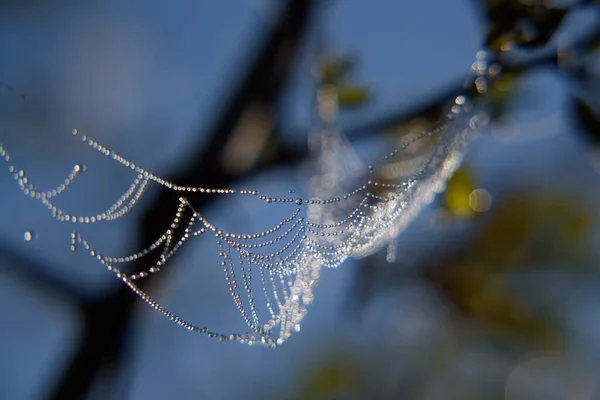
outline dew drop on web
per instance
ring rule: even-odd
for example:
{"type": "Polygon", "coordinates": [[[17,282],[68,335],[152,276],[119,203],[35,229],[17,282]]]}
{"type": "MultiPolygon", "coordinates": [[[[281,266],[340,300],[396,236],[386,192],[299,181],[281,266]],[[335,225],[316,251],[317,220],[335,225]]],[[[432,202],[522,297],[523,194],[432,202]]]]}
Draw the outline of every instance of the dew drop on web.
{"type": "Polygon", "coordinates": [[[33,231],[27,231],[24,233],[24,237],[25,241],[30,242],[36,239],[37,239],[37,233],[33,231]]]}

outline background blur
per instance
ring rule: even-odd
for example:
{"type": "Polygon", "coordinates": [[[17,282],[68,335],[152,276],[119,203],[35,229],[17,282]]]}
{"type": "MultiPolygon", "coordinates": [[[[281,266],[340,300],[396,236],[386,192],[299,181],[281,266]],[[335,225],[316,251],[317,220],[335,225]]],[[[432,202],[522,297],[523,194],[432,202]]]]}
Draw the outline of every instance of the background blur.
{"type": "MultiPolygon", "coordinates": [[[[23,196],[9,173],[0,174],[0,399],[463,399],[600,399],[600,235],[599,218],[600,190],[599,3],[594,1],[426,0],[420,2],[335,0],[121,1],[72,1],[0,0],[0,141],[40,187],[56,187],[76,162],[85,164],[88,170],[59,200],[60,206],[75,213],[95,212],[115,202],[134,177],[71,137],[73,127],[157,174],[182,184],[210,187],[250,188],[285,195],[290,190],[306,190],[304,167],[310,163],[307,140],[317,124],[314,99],[320,83],[336,85],[341,109],[337,124],[366,160],[382,149],[395,148],[404,136],[442,118],[444,106],[466,77],[478,50],[486,47],[505,68],[486,94],[493,123],[472,146],[464,164],[442,193],[398,239],[395,262],[387,262],[385,252],[326,271],[301,331],[276,351],[217,342],[193,335],[138,302],[134,295],[86,253],[69,251],[70,226],[58,223],[39,203],[23,196]],[[483,207],[472,204],[473,193],[490,195],[483,207]]],[[[215,245],[201,240],[191,243],[144,288],[169,309],[195,323],[226,331],[242,331],[244,325],[228,292],[215,245]]],[[[105,254],[125,254],[149,245],[169,225],[178,196],[153,189],[128,216],[110,223],[75,227],[105,254]]],[[[191,199],[211,221],[232,231],[262,230],[278,221],[255,203],[201,196],[191,199]]]]}

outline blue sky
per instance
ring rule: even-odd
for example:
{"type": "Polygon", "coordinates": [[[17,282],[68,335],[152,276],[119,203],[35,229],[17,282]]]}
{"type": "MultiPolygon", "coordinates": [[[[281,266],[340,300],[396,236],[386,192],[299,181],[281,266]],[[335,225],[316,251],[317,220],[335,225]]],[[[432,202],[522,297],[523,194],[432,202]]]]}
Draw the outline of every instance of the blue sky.
{"type": "MultiPolygon", "coordinates": [[[[278,8],[277,0],[184,1],[107,1],[98,2],[67,1],[52,5],[31,1],[31,7],[0,8],[0,79],[27,97],[25,102],[13,101],[14,93],[2,92],[0,140],[33,179],[50,187],[61,181],[75,163],[85,163],[89,170],[60,204],[66,208],[97,211],[118,198],[133,178],[71,138],[70,132],[75,127],[161,176],[176,168],[190,136],[201,126],[208,126],[248,59],[259,35],[278,8]]],[[[295,379],[312,348],[329,345],[340,337],[359,353],[370,349],[364,343],[374,343],[374,353],[389,351],[366,326],[356,327],[339,315],[355,266],[350,262],[341,269],[327,272],[319,293],[324,299],[314,305],[302,333],[275,353],[211,341],[191,335],[140,304],[135,342],[124,379],[111,395],[130,394],[132,398],[245,398],[249,389],[258,396],[285,392],[287,385],[299,384],[295,379]]],[[[358,55],[357,78],[374,89],[374,100],[365,108],[343,118],[349,124],[423,100],[465,76],[482,39],[482,28],[468,1],[429,0],[416,2],[344,0],[330,3],[318,22],[332,50],[358,55]]],[[[38,398],[59,373],[76,341],[80,319],[70,304],[51,293],[39,293],[0,267],[0,316],[11,322],[0,330],[0,397],[20,399],[38,398]]],[[[566,187],[581,191],[585,179],[598,179],[583,158],[573,162],[583,150],[577,141],[564,134],[571,130],[560,110],[565,94],[553,73],[530,81],[537,93],[545,91],[553,101],[544,102],[535,112],[558,117],[535,127],[536,131],[556,131],[557,139],[525,144],[501,143],[487,138],[475,145],[470,160],[481,168],[483,180],[510,189],[511,178],[525,170],[543,186],[549,170],[557,172],[566,187]],[[576,181],[563,172],[568,168],[580,172],[576,181]]],[[[8,174],[0,174],[0,236],[4,244],[48,265],[52,273],[91,297],[120,283],[86,255],[68,252],[70,226],[59,225],[38,203],[24,198],[8,174]],[[39,233],[33,244],[22,240],[25,230],[39,233]]],[[[241,321],[228,295],[214,250],[204,243],[185,251],[156,292],[158,299],[200,324],[210,321],[235,330],[241,321]]],[[[307,68],[311,63],[305,53],[283,104],[284,130],[305,134],[311,125],[312,88],[307,68]]],[[[107,253],[125,252],[134,245],[136,225],[145,204],[115,224],[89,227],[83,232],[107,253]]],[[[206,214],[232,228],[265,218],[241,206],[232,211],[216,203],[206,214]]],[[[273,191],[297,178],[294,170],[274,171],[238,185],[273,191]]],[[[447,312],[432,305],[429,294],[417,293],[428,299],[419,304],[436,318],[421,329],[432,338],[449,317],[447,312]]],[[[422,233],[428,219],[424,215],[413,229],[422,233]]],[[[306,136],[289,138],[301,146],[306,136]]],[[[405,310],[407,302],[398,300],[398,309],[405,310]]],[[[598,189],[589,189],[589,196],[599,196],[598,189]]],[[[98,399],[105,390],[99,382],[98,399]]]]}

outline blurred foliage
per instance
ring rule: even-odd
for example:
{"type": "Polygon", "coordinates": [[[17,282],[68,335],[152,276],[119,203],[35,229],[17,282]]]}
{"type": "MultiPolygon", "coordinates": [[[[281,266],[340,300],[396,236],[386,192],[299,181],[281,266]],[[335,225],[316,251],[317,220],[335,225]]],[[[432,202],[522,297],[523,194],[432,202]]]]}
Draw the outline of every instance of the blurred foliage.
{"type": "Polygon", "coordinates": [[[296,387],[289,391],[287,395],[278,394],[272,399],[323,400],[346,399],[359,399],[372,397],[366,395],[368,391],[364,368],[367,360],[346,347],[341,343],[336,342],[330,343],[331,347],[324,349],[313,349],[310,354],[317,356],[317,363],[310,363],[304,366],[301,373],[297,378],[300,386],[298,391],[296,387]]]}
{"type": "Polygon", "coordinates": [[[515,72],[506,72],[494,79],[488,91],[487,95],[489,100],[488,103],[488,108],[490,116],[492,120],[497,120],[503,117],[506,112],[511,100],[514,98],[518,89],[519,80],[521,76],[521,72],[513,71],[515,72]]]}
{"type": "Polygon", "coordinates": [[[323,56],[318,66],[316,74],[319,79],[321,84],[330,84],[335,85],[335,83],[351,74],[355,71],[356,64],[356,60],[354,57],[346,55],[329,55],[327,56],[323,56]]]}
{"type": "Polygon", "coordinates": [[[371,92],[367,85],[357,83],[354,74],[356,67],[356,59],[349,56],[339,55],[331,55],[322,58],[316,73],[320,85],[331,85],[336,88],[338,106],[342,109],[351,109],[365,105],[371,98],[371,92]]]}
{"type": "Polygon", "coordinates": [[[491,334],[510,341],[524,342],[531,346],[551,350],[561,345],[561,334],[535,313],[511,289],[509,283],[509,272],[538,266],[562,268],[589,265],[589,244],[586,240],[590,232],[591,213],[583,206],[573,201],[554,197],[548,194],[531,194],[508,199],[494,208],[487,222],[466,246],[443,260],[434,261],[426,266],[427,276],[444,294],[448,300],[461,314],[482,327],[491,334]]]}
{"type": "Polygon", "coordinates": [[[315,370],[310,371],[305,378],[305,382],[299,398],[306,399],[324,399],[344,399],[351,398],[352,394],[361,391],[364,384],[361,371],[359,369],[360,362],[350,362],[347,360],[342,361],[336,358],[328,359],[315,370]]]}
{"type": "Polygon", "coordinates": [[[363,105],[368,101],[370,97],[370,93],[367,87],[365,86],[354,85],[350,83],[342,83],[338,85],[338,100],[340,107],[344,108],[348,108],[355,107],[363,105]]]}
{"type": "MultiPolygon", "coordinates": [[[[451,254],[428,261],[424,268],[428,280],[439,288],[445,299],[467,321],[479,327],[490,336],[507,342],[545,349],[560,348],[563,340],[560,330],[532,309],[510,286],[510,273],[540,266],[562,268],[587,268],[598,260],[589,260],[589,242],[591,211],[574,200],[537,193],[506,199],[481,218],[482,228],[461,248],[452,250],[451,254]]],[[[503,53],[515,48],[526,51],[546,46],[560,28],[570,8],[558,6],[553,1],[531,0],[485,0],[474,2],[483,12],[487,25],[486,47],[496,53],[503,53]]],[[[293,398],[316,399],[350,398],[366,391],[364,360],[332,357],[330,353],[322,352],[318,355],[324,361],[319,367],[311,369],[302,378],[302,389],[293,398]]],[[[373,98],[373,91],[356,77],[358,58],[346,55],[333,55],[322,58],[316,72],[319,86],[332,85],[336,90],[338,108],[349,111],[365,105],[373,98]]],[[[447,108],[447,98],[422,109],[408,117],[404,114],[393,123],[386,126],[392,140],[400,144],[423,130],[432,129],[437,122],[444,119],[447,108]]],[[[467,166],[457,171],[449,182],[444,197],[446,209],[455,217],[468,218],[475,214],[468,198],[477,185],[474,173],[467,166]]],[[[492,121],[503,117],[516,93],[524,69],[506,69],[493,79],[486,93],[492,121]]],[[[592,139],[596,145],[600,144],[600,115],[589,100],[572,97],[573,118],[592,139]]],[[[393,173],[402,174],[412,170],[422,154],[433,142],[423,142],[429,146],[411,154],[416,145],[410,148],[406,158],[393,173]]],[[[557,53],[557,64],[577,64],[578,51],[557,53]]],[[[1,9],[23,9],[42,2],[0,1],[1,9]]],[[[600,50],[600,35],[591,38],[587,51],[600,50]]],[[[594,68],[577,68],[587,73],[575,77],[580,81],[593,77],[594,68]]],[[[14,92],[11,86],[0,83],[0,91],[14,92]]],[[[267,160],[275,147],[266,147],[267,160]]],[[[275,140],[266,140],[266,146],[274,146],[275,140]]],[[[377,181],[386,182],[386,177],[378,177],[377,181]]],[[[445,360],[447,354],[439,356],[445,360]]],[[[448,349],[440,347],[440,352],[448,349]]]]}
{"type": "Polygon", "coordinates": [[[453,175],[448,182],[444,195],[444,209],[445,213],[454,218],[470,218],[479,213],[488,211],[491,206],[492,200],[491,196],[487,190],[477,186],[477,182],[473,168],[463,164],[453,175]]]}
{"type": "Polygon", "coordinates": [[[488,30],[488,47],[498,52],[508,50],[516,46],[523,48],[534,48],[546,45],[552,38],[561,25],[568,12],[568,8],[562,8],[549,1],[498,0],[486,0],[482,5],[489,25],[488,30]]]}
{"type": "Polygon", "coordinates": [[[470,195],[476,188],[475,181],[473,175],[467,167],[462,167],[455,172],[453,176],[448,182],[446,190],[444,194],[446,207],[451,214],[457,217],[464,218],[473,216],[475,212],[470,203],[470,195]]]}

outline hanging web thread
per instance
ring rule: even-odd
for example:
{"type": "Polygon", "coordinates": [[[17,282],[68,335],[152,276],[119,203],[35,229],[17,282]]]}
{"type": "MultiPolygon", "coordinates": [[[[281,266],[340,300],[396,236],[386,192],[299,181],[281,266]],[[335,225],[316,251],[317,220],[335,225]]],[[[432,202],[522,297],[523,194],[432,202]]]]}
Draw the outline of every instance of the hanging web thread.
{"type": "MultiPolygon", "coordinates": [[[[390,152],[374,164],[361,168],[348,142],[339,133],[324,137],[320,147],[318,176],[313,180],[313,198],[271,196],[255,190],[239,190],[181,186],[155,175],[75,129],[72,134],[90,147],[130,170],[135,176],[128,190],[108,209],[88,215],[75,215],[55,205],[53,199],[62,194],[86,168],[77,164],[60,186],[50,190],[39,190],[30,180],[25,171],[15,167],[7,150],[0,144],[0,155],[9,165],[9,169],[24,194],[41,202],[59,222],[77,224],[92,224],[121,218],[135,206],[151,183],[182,194],[171,225],[152,245],[136,253],[120,257],[104,255],[76,231],[71,234],[71,250],[82,248],[110,271],[150,306],[174,322],[191,331],[221,340],[273,347],[283,344],[293,333],[298,331],[314,296],[313,290],[319,281],[321,269],[338,267],[349,257],[365,257],[392,243],[415,215],[440,192],[463,158],[467,145],[487,122],[487,115],[464,94],[453,99],[446,120],[433,130],[422,132],[406,140],[400,148],[390,152]],[[248,328],[248,332],[223,334],[193,324],[177,316],[156,302],[135,283],[160,271],[185,243],[198,237],[206,237],[216,242],[226,282],[233,300],[248,328]],[[279,204],[291,208],[287,217],[267,230],[259,232],[232,232],[223,230],[213,224],[194,208],[186,196],[191,193],[250,196],[271,204],[279,204]],[[133,274],[124,273],[119,266],[159,252],[159,258],[147,270],[133,274]]],[[[485,52],[479,52],[465,87],[465,93],[485,91],[490,74],[485,52]]]]}

